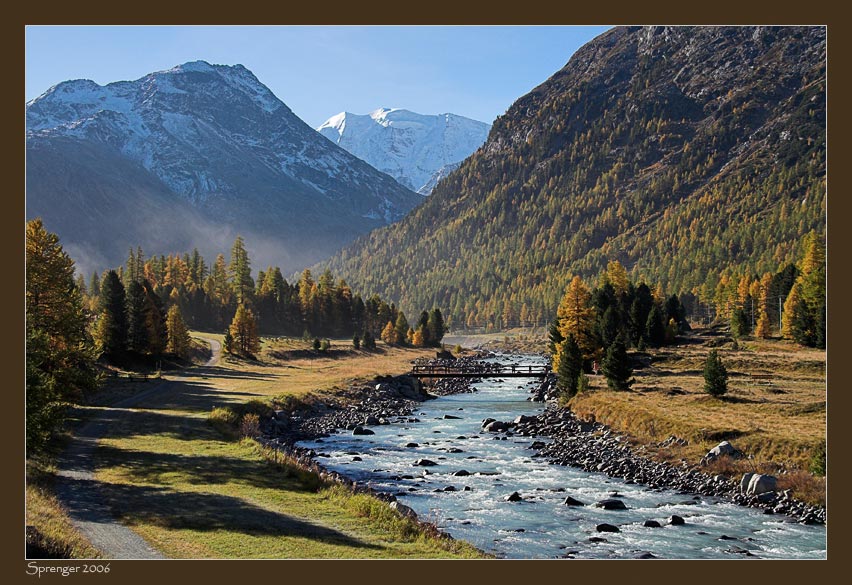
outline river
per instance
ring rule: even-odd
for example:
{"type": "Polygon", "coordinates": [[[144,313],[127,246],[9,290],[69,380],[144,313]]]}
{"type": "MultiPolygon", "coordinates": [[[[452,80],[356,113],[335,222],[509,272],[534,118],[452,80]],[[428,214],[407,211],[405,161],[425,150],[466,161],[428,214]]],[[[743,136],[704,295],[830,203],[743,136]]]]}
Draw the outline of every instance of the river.
{"type": "MultiPolygon", "coordinates": [[[[515,378],[506,380],[486,379],[476,384],[477,392],[443,397],[422,404],[414,414],[420,423],[399,423],[370,427],[376,434],[357,437],[346,431],[318,440],[300,442],[300,446],[316,450],[319,463],[372,487],[396,495],[399,501],[415,510],[421,519],[431,521],[444,531],[500,558],[635,558],[648,553],[658,558],[680,559],[737,558],[822,559],[826,557],[826,527],[819,525],[806,525],[710,497],[679,494],[673,491],[658,490],[574,468],[549,464],[528,447],[536,438],[513,436],[502,440],[495,434],[480,432],[482,419],[512,420],[520,414],[532,415],[543,411],[544,405],[526,401],[533,380],[515,378]],[[591,504],[614,495],[625,503],[628,510],[604,510],[591,504]],[[603,523],[619,526],[620,532],[597,532],[596,526],[603,523]],[[568,495],[588,505],[577,507],[562,505],[568,495]],[[686,524],[678,526],[667,524],[672,514],[681,516],[686,524]],[[525,500],[511,503],[504,499],[517,490],[525,500]],[[438,465],[427,467],[414,466],[417,459],[429,459],[438,465]],[[645,520],[656,520],[662,527],[643,527],[645,520]],[[452,476],[462,469],[471,475],[452,476]]],[[[543,363],[541,358],[530,356],[499,357],[522,365],[543,363]]]]}

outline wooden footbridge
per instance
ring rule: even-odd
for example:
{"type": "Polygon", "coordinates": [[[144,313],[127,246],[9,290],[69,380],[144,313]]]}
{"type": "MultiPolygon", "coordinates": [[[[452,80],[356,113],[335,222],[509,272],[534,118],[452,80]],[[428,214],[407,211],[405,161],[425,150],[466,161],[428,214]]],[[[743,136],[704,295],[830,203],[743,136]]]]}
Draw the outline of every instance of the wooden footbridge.
{"type": "Polygon", "coordinates": [[[496,365],[492,364],[480,365],[463,364],[459,365],[426,364],[424,365],[414,365],[407,375],[420,378],[447,378],[451,377],[470,378],[489,378],[532,377],[545,378],[551,369],[545,365],[496,365]]]}

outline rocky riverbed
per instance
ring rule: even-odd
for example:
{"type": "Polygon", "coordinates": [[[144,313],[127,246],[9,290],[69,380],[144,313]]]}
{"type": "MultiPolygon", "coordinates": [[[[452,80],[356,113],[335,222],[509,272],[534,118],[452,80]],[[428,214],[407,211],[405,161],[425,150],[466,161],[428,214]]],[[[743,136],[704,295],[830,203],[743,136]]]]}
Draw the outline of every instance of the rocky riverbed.
{"type": "Polygon", "coordinates": [[[552,438],[550,442],[534,442],[531,447],[538,452],[533,456],[545,458],[553,464],[574,466],[590,472],[598,472],[656,489],[673,489],[685,494],[690,494],[719,497],[741,505],[764,509],[764,513],[785,515],[808,524],[823,524],[826,520],[826,509],[801,502],[790,497],[789,493],[771,491],[749,496],[739,481],[732,481],[720,475],[713,476],[700,471],[684,462],[680,468],[636,454],[623,436],[616,435],[605,424],[580,422],[571,411],[551,404],[538,416],[519,417],[513,421],[503,423],[505,434],[535,437],[539,436],[552,438]]]}
{"type": "MultiPolygon", "coordinates": [[[[511,421],[483,420],[482,432],[500,438],[518,436],[550,439],[532,442],[533,457],[542,458],[555,465],[568,465],[590,472],[602,473],[656,490],[670,489],[685,495],[717,497],[740,505],[763,509],[765,514],[782,515],[805,524],[823,524],[826,520],[826,508],[808,505],[790,497],[788,493],[771,491],[759,494],[746,494],[743,486],[722,476],[709,475],[685,463],[679,467],[655,461],[636,452],[625,439],[602,424],[579,421],[570,411],[550,402],[544,412],[535,416],[521,416],[511,421]]],[[[477,380],[446,378],[427,388],[416,378],[401,376],[377,379],[356,389],[354,401],[346,405],[318,405],[292,412],[277,412],[275,418],[263,422],[263,443],[288,452],[307,465],[313,466],[327,476],[359,489],[370,491],[340,474],[327,471],[316,461],[325,455],[321,450],[298,448],[295,443],[309,438],[320,444],[323,438],[340,431],[369,435],[374,433],[370,427],[395,423],[419,423],[418,408],[423,402],[441,396],[475,391],[472,385],[477,380]]],[[[528,383],[531,399],[542,400],[552,397],[552,380],[528,383]]],[[[394,495],[375,493],[379,497],[393,503],[394,495]]],[[[481,355],[467,360],[483,359],[481,355]]]]}

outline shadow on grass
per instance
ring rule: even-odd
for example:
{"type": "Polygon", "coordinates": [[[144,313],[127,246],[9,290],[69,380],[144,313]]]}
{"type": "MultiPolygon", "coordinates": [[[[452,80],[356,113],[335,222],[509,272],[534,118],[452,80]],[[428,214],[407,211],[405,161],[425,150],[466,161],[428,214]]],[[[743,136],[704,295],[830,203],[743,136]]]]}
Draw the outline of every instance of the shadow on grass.
{"type": "Polygon", "coordinates": [[[241,391],[233,391],[225,389],[218,389],[211,385],[202,381],[191,381],[183,379],[166,382],[169,386],[149,398],[143,398],[132,405],[133,408],[167,411],[173,410],[186,411],[206,412],[215,407],[243,402],[252,397],[260,397],[264,395],[241,391]]]}
{"type": "Polygon", "coordinates": [[[337,530],[319,525],[284,514],[264,509],[234,497],[207,493],[193,493],[177,492],[166,488],[146,486],[134,486],[79,479],[71,481],[67,487],[74,516],[86,521],[104,523],[112,521],[112,514],[95,498],[91,498],[90,494],[98,493],[109,501],[114,515],[123,519],[131,524],[148,523],[171,529],[202,531],[225,531],[254,536],[287,536],[305,538],[332,545],[372,549],[380,548],[352,537],[337,530]]]}
{"type": "Polygon", "coordinates": [[[132,451],[99,444],[96,454],[100,464],[106,467],[120,467],[134,483],[167,483],[169,479],[163,476],[169,475],[173,480],[193,485],[218,485],[230,483],[250,486],[256,488],[309,492],[313,490],[311,486],[306,486],[293,475],[288,474],[285,469],[278,469],[263,461],[218,455],[206,456],[143,451],[132,451]]]}
{"type": "Polygon", "coordinates": [[[194,378],[211,377],[229,379],[245,379],[268,380],[274,380],[278,378],[277,375],[237,370],[219,366],[202,366],[185,370],[179,373],[181,378],[194,378]]]}
{"type": "MultiPolygon", "coordinates": [[[[221,435],[207,424],[207,418],[162,414],[158,412],[114,409],[106,409],[99,412],[95,421],[84,425],[75,434],[80,441],[95,441],[102,436],[113,438],[125,438],[139,436],[156,436],[185,441],[210,439],[214,440],[221,439],[221,435]]],[[[78,462],[72,455],[77,451],[65,452],[63,457],[68,460],[68,469],[75,470],[90,468],[91,462],[84,453],[78,462]]]]}

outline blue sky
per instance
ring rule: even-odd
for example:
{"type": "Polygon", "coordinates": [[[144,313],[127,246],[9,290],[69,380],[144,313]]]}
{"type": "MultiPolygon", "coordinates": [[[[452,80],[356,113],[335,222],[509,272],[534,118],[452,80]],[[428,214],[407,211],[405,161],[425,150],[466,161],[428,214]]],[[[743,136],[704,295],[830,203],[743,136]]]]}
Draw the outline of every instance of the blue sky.
{"type": "Polygon", "coordinates": [[[314,127],[341,110],[362,114],[380,107],[401,107],[427,114],[450,112],[489,122],[502,113],[517,99],[561,68],[578,48],[610,27],[606,26],[473,27],[463,26],[167,26],[28,26],[26,30],[26,101],[38,96],[51,86],[64,80],[84,78],[103,84],[114,81],[136,79],[148,73],[198,59],[220,64],[246,66],[301,118],[314,127]]]}

